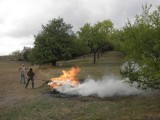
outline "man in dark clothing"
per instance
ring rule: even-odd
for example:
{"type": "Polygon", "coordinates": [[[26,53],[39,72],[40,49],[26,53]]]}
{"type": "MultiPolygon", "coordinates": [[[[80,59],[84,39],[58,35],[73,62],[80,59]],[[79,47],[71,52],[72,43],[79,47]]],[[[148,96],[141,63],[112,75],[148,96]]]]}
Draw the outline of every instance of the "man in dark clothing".
{"type": "Polygon", "coordinates": [[[27,73],[28,78],[27,83],[25,87],[26,89],[29,83],[31,79],[32,82],[32,88],[34,88],[34,80],[35,74],[32,69],[31,67],[30,69],[27,73]]]}

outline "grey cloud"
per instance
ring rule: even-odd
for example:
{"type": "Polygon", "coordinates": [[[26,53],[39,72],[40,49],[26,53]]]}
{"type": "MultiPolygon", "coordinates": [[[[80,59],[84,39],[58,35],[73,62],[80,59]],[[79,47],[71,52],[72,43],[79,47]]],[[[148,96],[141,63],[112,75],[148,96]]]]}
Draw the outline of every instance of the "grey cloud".
{"type": "Polygon", "coordinates": [[[83,3],[79,1],[74,1],[73,3],[68,6],[67,7],[64,11],[60,13],[60,16],[62,16],[66,22],[72,24],[73,28],[75,31],[77,30],[86,23],[89,22],[90,22],[90,11],[86,8],[83,7],[83,3]]]}
{"type": "MultiPolygon", "coordinates": [[[[157,6],[160,5],[160,0],[48,0],[44,2],[44,0],[27,0],[29,1],[23,0],[15,0],[15,2],[18,1],[23,3],[24,2],[27,4],[25,8],[19,8],[19,11],[15,11],[14,14],[19,16],[13,16],[13,15],[8,12],[13,11],[9,9],[11,8],[5,8],[9,5],[6,3],[5,5],[7,5],[6,7],[4,6],[5,10],[3,11],[2,9],[2,14],[0,14],[0,37],[1,41],[3,37],[10,37],[11,41],[11,38],[16,39],[23,41],[27,41],[27,43],[25,42],[20,42],[21,46],[34,44],[33,43],[33,34],[37,34],[42,29],[41,27],[42,23],[44,25],[48,23],[48,21],[54,18],[62,17],[66,23],[70,24],[73,26],[73,30],[76,31],[86,23],[88,22],[92,24],[105,19],[110,19],[114,23],[115,27],[120,27],[124,26],[127,19],[134,20],[136,14],[138,14],[142,11],[142,7],[145,3],[152,4],[154,9],[156,5],[157,6]],[[21,12],[21,9],[25,9],[24,10],[26,13],[21,12]],[[8,29],[5,29],[7,25],[8,29]],[[1,29],[4,27],[5,30],[1,29]],[[17,17],[19,17],[20,14],[20,18],[17,17]]],[[[9,0],[0,0],[0,3],[8,1],[10,4],[9,0]]],[[[10,0],[13,1],[11,2],[14,3],[14,0],[10,0]]],[[[16,7],[16,3],[15,6],[13,7],[16,7]]],[[[1,6],[0,11],[2,8],[1,6]]]]}
{"type": "MultiPolygon", "coordinates": [[[[27,18],[20,21],[18,21],[16,28],[3,34],[12,37],[20,37],[29,36],[35,34],[37,34],[41,29],[41,25],[44,24],[44,25],[50,20],[54,18],[61,17],[63,17],[66,23],[71,23],[75,31],[82,27],[85,23],[89,22],[90,23],[94,23],[101,20],[107,19],[111,19],[117,28],[118,27],[123,26],[128,17],[131,21],[137,13],[138,14],[141,10],[142,12],[142,5],[146,3],[148,1],[146,0],[140,0],[142,1],[136,0],[132,0],[128,1],[128,0],[124,1],[120,0],[114,0],[111,2],[104,0],[95,1],[97,0],[90,1],[86,0],[67,0],[69,1],[63,0],[53,0],[55,1],[50,1],[50,5],[48,6],[44,6],[44,11],[36,14],[29,13],[32,15],[27,18]]],[[[154,0],[151,0],[153,4],[158,3],[154,0]]],[[[3,19],[0,19],[0,22],[3,22],[3,19]]]]}
{"type": "Polygon", "coordinates": [[[4,33],[5,36],[8,36],[16,38],[21,38],[29,36],[37,33],[37,30],[40,29],[41,26],[40,26],[38,22],[36,24],[36,21],[24,21],[23,23],[19,23],[21,24],[19,25],[14,29],[11,31],[4,33]]]}
{"type": "Polygon", "coordinates": [[[155,0],[140,0],[142,1],[136,0],[124,1],[122,2],[121,0],[116,2],[115,3],[112,7],[112,11],[110,15],[110,16],[112,20],[116,25],[118,27],[123,27],[127,21],[128,19],[132,21],[136,20],[135,19],[135,17],[136,15],[141,13],[142,11],[142,5],[145,5],[147,2],[147,5],[153,4],[153,7],[152,7],[154,10],[157,3],[160,4],[160,0],[159,2],[155,0]]]}

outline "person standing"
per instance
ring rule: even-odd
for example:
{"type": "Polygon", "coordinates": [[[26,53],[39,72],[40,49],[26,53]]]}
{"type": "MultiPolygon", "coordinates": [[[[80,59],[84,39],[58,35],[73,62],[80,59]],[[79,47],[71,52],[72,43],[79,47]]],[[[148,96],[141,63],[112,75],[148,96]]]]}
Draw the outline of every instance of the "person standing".
{"type": "Polygon", "coordinates": [[[21,84],[24,83],[22,84],[26,84],[25,80],[26,68],[24,64],[21,64],[23,65],[19,67],[20,78],[21,84]]]}
{"type": "Polygon", "coordinates": [[[27,78],[27,83],[25,87],[26,88],[27,88],[30,81],[32,81],[32,88],[34,88],[34,76],[36,79],[35,73],[34,73],[32,68],[29,68],[31,69],[27,72],[28,80],[27,78]]]}

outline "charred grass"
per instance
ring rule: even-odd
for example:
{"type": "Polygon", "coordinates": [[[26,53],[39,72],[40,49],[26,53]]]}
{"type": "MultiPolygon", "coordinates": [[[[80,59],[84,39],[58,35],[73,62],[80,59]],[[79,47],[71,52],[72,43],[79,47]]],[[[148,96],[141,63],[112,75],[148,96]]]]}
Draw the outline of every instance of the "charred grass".
{"type": "MultiPolygon", "coordinates": [[[[67,70],[74,66],[78,65],[82,69],[78,76],[79,79],[83,79],[89,77],[93,78],[97,80],[102,78],[102,76],[107,75],[111,75],[115,76],[120,77],[119,70],[120,66],[123,62],[123,57],[121,53],[117,52],[110,52],[105,54],[97,60],[97,63],[95,64],[92,63],[93,60],[92,55],[86,57],[85,61],[82,56],[73,60],[65,61],[61,61],[57,63],[63,65],[55,67],[47,66],[42,66],[36,69],[41,76],[44,76],[41,80],[41,84],[37,88],[33,90],[29,89],[27,90],[19,89],[17,86],[17,90],[23,90],[24,94],[27,98],[26,94],[35,96],[35,97],[28,99],[24,102],[15,106],[13,103],[12,107],[9,107],[3,111],[1,108],[0,116],[0,120],[160,120],[160,95],[156,94],[145,96],[117,96],[102,98],[92,96],[84,97],[80,96],[70,97],[59,97],[50,93],[50,90],[46,83],[50,78],[59,76],[63,69],[67,70]]],[[[1,66],[0,72],[1,78],[5,79],[6,75],[8,75],[8,71],[15,74],[15,68],[22,63],[17,62],[13,62],[9,65],[5,62],[1,62],[1,66]]],[[[1,83],[1,90],[4,87],[1,83]]],[[[3,94],[5,94],[5,90],[3,90],[3,94]]],[[[11,90],[14,91],[15,87],[11,90]]],[[[7,81],[5,82],[9,82],[8,78],[7,81]]],[[[9,87],[12,88],[11,84],[9,87]]],[[[7,98],[7,96],[3,96],[7,98]]]]}

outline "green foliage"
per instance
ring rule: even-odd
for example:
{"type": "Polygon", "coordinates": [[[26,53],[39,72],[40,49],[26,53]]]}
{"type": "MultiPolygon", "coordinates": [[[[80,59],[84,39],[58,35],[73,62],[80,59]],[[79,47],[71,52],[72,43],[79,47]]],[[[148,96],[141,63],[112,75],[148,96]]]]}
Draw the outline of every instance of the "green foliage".
{"type": "Polygon", "coordinates": [[[26,61],[31,61],[29,59],[29,55],[31,52],[32,48],[28,47],[24,47],[23,50],[17,50],[11,53],[13,54],[10,55],[17,56],[15,57],[19,60],[26,61]]]}
{"type": "Polygon", "coordinates": [[[56,65],[56,63],[58,60],[62,60],[71,58],[73,53],[73,50],[72,50],[75,42],[74,41],[76,37],[75,36],[72,30],[71,31],[72,27],[70,24],[66,24],[63,20],[62,18],[57,18],[59,19],[54,19],[48,22],[50,23],[46,25],[47,26],[42,25],[42,30],[36,37],[35,35],[35,40],[34,44],[35,44],[34,48],[32,52],[32,56],[34,56],[34,60],[39,64],[47,64],[52,63],[52,65],[56,65]]]}
{"type": "Polygon", "coordinates": [[[73,58],[76,57],[88,54],[90,53],[90,51],[89,47],[86,46],[82,41],[77,38],[74,42],[74,45],[72,46],[73,50],[72,53],[73,51],[73,56],[72,54],[73,58]]]}
{"type": "Polygon", "coordinates": [[[13,56],[14,56],[19,60],[23,60],[23,55],[21,51],[19,50],[15,50],[17,51],[14,51],[10,54],[13,56]]]}
{"type": "Polygon", "coordinates": [[[105,20],[101,22],[99,22],[93,26],[92,26],[88,23],[83,26],[78,33],[79,35],[79,39],[83,41],[85,47],[86,45],[94,54],[94,64],[96,61],[96,53],[99,51],[101,51],[107,47],[111,45],[109,43],[108,41],[110,40],[108,40],[112,31],[113,27],[113,23],[109,20],[105,20]]]}
{"type": "Polygon", "coordinates": [[[25,61],[29,61],[29,55],[31,52],[32,48],[28,47],[24,47],[22,51],[23,57],[23,58],[25,61]]]}
{"type": "Polygon", "coordinates": [[[142,11],[141,15],[137,15],[136,18],[135,22],[132,24],[129,22],[124,29],[125,40],[125,44],[124,51],[126,52],[128,60],[125,69],[122,70],[122,74],[123,74],[125,78],[130,78],[125,80],[131,83],[136,82],[137,82],[139,87],[143,89],[153,88],[154,89],[160,89],[160,7],[156,10],[151,13],[149,12],[151,5],[149,8],[146,4],[143,8],[143,13],[142,11]]]}
{"type": "Polygon", "coordinates": [[[123,51],[125,39],[124,36],[124,32],[125,31],[116,29],[114,30],[113,31],[111,35],[111,39],[109,39],[110,41],[108,42],[112,43],[113,46],[115,50],[122,51],[123,51]]]}

